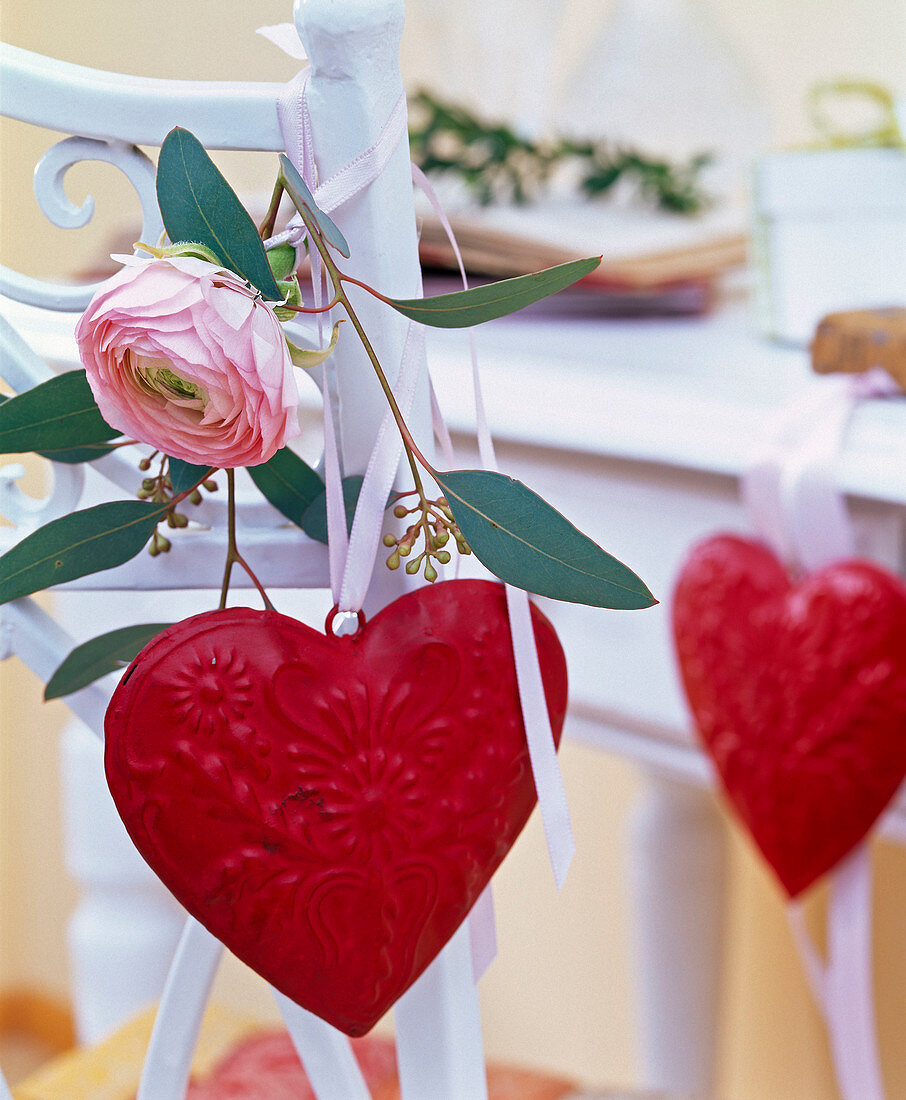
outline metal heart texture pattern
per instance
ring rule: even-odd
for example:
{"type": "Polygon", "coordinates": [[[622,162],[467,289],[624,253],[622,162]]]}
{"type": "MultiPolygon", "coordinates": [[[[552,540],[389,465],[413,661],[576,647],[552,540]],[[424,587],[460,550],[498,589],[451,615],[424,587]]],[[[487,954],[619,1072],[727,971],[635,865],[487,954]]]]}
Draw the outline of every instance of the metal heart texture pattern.
{"type": "MultiPolygon", "coordinates": [[[[238,608],[198,615],[167,629],[138,654],[115,692],[106,719],[107,781],[127,830],[144,858],[182,904],[235,954],[291,999],[351,1035],[365,1034],[428,965],[457,929],[524,826],[536,801],[517,686],[504,589],[494,582],[462,580],[420,588],[389,605],[352,635],[334,637],[274,612],[238,608]]],[[[558,742],[566,709],[567,681],[564,655],[551,623],[535,608],[531,611],[550,718],[558,742]]]]}
{"type": "Polygon", "coordinates": [[[703,744],[713,759],[731,803],[791,897],[800,894],[860,842],[894,795],[906,773],[906,587],[899,578],[866,561],[849,560],[833,563],[794,585],[780,562],[766,546],[733,536],[717,536],[696,547],[683,568],[674,594],[673,617],[677,653],[686,693],[703,744]]]}

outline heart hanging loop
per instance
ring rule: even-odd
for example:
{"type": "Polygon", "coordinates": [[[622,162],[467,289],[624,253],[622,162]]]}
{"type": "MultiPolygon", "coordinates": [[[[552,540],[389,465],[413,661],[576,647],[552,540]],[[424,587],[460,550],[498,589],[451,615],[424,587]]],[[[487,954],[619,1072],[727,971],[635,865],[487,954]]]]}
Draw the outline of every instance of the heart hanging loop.
{"type": "Polygon", "coordinates": [[[353,611],[339,611],[339,604],[334,604],[327,616],[325,622],[325,634],[330,637],[348,637],[357,635],[363,631],[366,623],[366,618],[363,610],[353,611]]]}

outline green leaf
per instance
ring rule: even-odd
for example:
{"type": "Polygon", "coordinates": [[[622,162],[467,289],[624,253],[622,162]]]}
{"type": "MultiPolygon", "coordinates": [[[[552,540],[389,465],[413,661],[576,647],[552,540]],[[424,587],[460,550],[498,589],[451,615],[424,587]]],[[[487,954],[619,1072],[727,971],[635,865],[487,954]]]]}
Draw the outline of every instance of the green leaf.
{"type": "Polygon", "coordinates": [[[119,435],[119,431],[109,426],[102,417],[88,383],[85,369],[79,369],[61,374],[0,403],[0,452],[15,453],[35,451],[57,461],[68,462],[87,461],[109,451],[103,444],[119,435]]]}
{"type": "Polygon", "coordinates": [[[192,464],[175,458],[169,458],[168,471],[174,495],[178,495],[194,486],[205,477],[210,476],[215,472],[216,467],[192,464]]]}
{"type": "Polygon", "coordinates": [[[476,557],[501,580],[533,593],[564,601],[617,609],[647,608],[657,602],[642,581],[629,568],[608,554],[524,484],[498,472],[467,470],[436,474],[459,528],[476,557]]]}
{"type": "Polygon", "coordinates": [[[135,556],[149,540],[157,524],[166,515],[166,506],[136,501],[121,501],[107,503],[73,513],[50,522],[24,538],[0,558],[0,604],[16,599],[61,583],[118,566],[135,556]]]}
{"type": "Polygon", "coordinates": [[[155,623],[125,627],[106,633],[76,647],[64,660],[52,675],[45,688],[44,697],[46,701],[65,696],[81,689],[110,672],[123,668],[135,658],[138,654],[153,638],[173,624],[169,623],[155,623]]]}
{"type": "Polygon", "coordinates": [[[295,167],[284,154],[279,154],[284,187],[297,209],[302,214],[300,207],[305,209],[314,221],[325,240],[335,248],[347,259],[350,255],[349,247],[342,233],[333,221],[317,205],[312,193],[295,167]]]}
{"type": "Polygon", "coordinates": [[[324,492],[324,483],[317,473],[312,469],[288,447],[284,447],[266,463],[248,468],[248,473],[263,495],[289,520],[301,528],[305,511],[317,497],[324,492]]]}
{"type": "Polygon", "coordinates": [[[406,317],[432,327],[447,328],[469,327],[510,314],[563,289],[587,275],[601,264],[601,257],[572,261],[531,274],[499,281],[467,290],[429,298],[402,300],[380,297],[388,304],[406,317]]]}
{"type": "Polygon", "coordinates": [[[50,460],[66,464],[75,464],[93,461],[113,451],[113,447],[102,444],[91,444],[83,447],[59,450],[38,451],[36,453],[50,460]]]}
{"type": "Polygon", "coordinates": [[[266,256],[273,275],[278,282],[289,278],[296,266],[296,250],[294,245],[287,242],[270,248],[266,252],[266,256]]]}
{"type": "Polygon", "coordinates": [[[267,259],[261,239],[249,214],[196,137],[187,130],[177,127],[168,134],[161,148],[157,171],[157,197],[165,227],[172,242],[190,241],[199,243],[210,249],[226,267],[235,272],[260,291],[266,299],[278,301],[281,296],[267,259]]]}
{"type": "MultiPolygon", "coordinates": [[[[322,492],[309,506],[303,515],[301,526],[304,532],[314,539],[326,544],[328,539],[326,500],[326,492],[322,492]]],[[[363,475],[353,475],[343,479],[342,486],[346,517],[347,530],[351,531],[356,507],[363,480],[363,475]]]]}
{"type": "Polygon", "coordinates": [[[293,344],[288,337],[285,337],[293,365],[305,369],[310,369],[323,363],[332,353],[337,344],[340,326],[344,322],[340,320],[334,324],[330,341],[326,347],[319,349],[302,349],[293,344]]]}

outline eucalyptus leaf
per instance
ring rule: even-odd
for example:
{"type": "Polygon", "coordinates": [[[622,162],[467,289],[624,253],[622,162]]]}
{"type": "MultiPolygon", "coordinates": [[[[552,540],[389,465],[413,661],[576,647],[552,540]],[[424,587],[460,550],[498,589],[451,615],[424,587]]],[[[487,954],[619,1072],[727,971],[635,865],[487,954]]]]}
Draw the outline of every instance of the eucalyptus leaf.
{"type": "Polygon", "coordinates": [[[106,443],[121,434],[104,421],[88,383],[85,369],[78,369],[61,374],[0,403],[0,452],[9,453],[37,452],[57,461],[72,463],[99,457],[111,449],[106,443]]]}
{"type": "Polygon", "coordinates": [[[66,464],[76,464],[93,461],[110,453],[115,449],[111,446],[98,443],[76,448],[56,450],[40,451],[36,453],[50,460],[66,464]]]}
{"type": "Polygon", "coordinates": [[[461,531],[474,554],[499,579],[533,593],[564,601],[617,609],[647,608],[657,602],[636,574],[597,545],[523,483],[494,471],[466,470],[435,474],[461,531]]]}
{"type": "Polygon", "coordinates": [[[279,301],[281,297],[258,232],[249,214],[196,137],[188,130],[177,127],[168,134],[161,148],[157,171],[157,197],[167,234],[174,243],[184,241],[200,243],[213,252],[224,266],[241,276],[270,300],[279,301]]]}
{"type": "Polygon", "coordinates": [[[107,503],[79,511],[52,521],[24,538],[0,558],[0,604],[19,598],[55,585],[118,566],[135,556],[151,538],[157,524],[166,515],[166,506],[136,501],[120,501],[107,503]]]}
{"type": "Polygon", "coordinates": [[[300,214],[302,207],[307,211],[317,226],[325,240],[335,248],[347,259],[350,255],[349,247],[342,233],[333,221],[318,206],[310,190],[296,168],[284,154],[279,154],[284,187],[300,214]]]}
{"type": "Polygon", "coordinates": [[[285,517],[301,528],[303,516],[309,506],[324,490],[324,483],[317,473],[312,469],[288,447],[283,447],[267,462],[247,469],[253,481],[268,501],[276,507],[285,517]]]}
{"type": "MultiPolygon", "coordinates": [[[[322,491],[307,508],[302,518],[301,526],[304,532],[314,539],[326,544],[328,540],[326,497],[326,491],[322,491]]],[[[351,531],[357,503],[363,480],[363,475],[353,475],[343,479],[342,484],[347,530],[351,531]]]]}
{"type": "Polygon", "coordinates": [[[601,263],[600,257],[572,261],[534,273],[495,282],[467,290],[428,298],[402,300],[380,297],[389,305],[405,316],[428,326],[443,328],[469,327],[510,314],[561,290],[589,274],[601,263]]]}
{"type": "Polygon", "coordinates": [[[216,467],[192,464],[185,461],[169,457],[168,464],[168,473],[171,482],[173,494],[177,495],[191,488],[204,478],[215,473],[216,467]]]}
{"type": "Polygon", "coordinates": [[[332,353],[336,346],[342,321],[341,319],[334,324],[330,341],[327,346],[321,349],[305,349],[297,347],[289,338],[285,336],[292,362],[295,366],[305,369],[309,369],[321,365],[332,353]]]}
{"type": "Polygon", "coordinates": [[[66,696],[81,689],[105,675],[128,665],[152,639],[173,624],[169,623],[154,623],[125,627],[106,633],[76,647],[64,660],[52,675],[45,688],[44,697],[46,701],[66,696]]]}

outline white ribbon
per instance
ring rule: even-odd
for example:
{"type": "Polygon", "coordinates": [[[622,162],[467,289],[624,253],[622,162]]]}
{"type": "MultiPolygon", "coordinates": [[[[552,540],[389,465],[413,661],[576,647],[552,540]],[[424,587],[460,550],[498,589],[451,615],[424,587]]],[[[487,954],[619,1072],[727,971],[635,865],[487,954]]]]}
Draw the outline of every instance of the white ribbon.
{"type": "MultiPolygon", "coordinates": [[[[851,557],[856,551],[855,536],[843,496],[837,484],[836,465],[853,412],[863,398],[893,395],[899,389],[889,375],[880,369],[861,375],[818,378],[806,392],[783,409],[769,429],[768,442],[742,479],[742,499],[753,526],[787,563],[812,571],[832,561],[851,557]]],[[[866,840],[832,871],[828,916],[828,964],[824,966],[806,929],[800,902],[791,902],[788,914],[795,941],[814,996],[828,1027],[837,1079],[844,1100],[883,1100],[872,990],[871,929],[871,871],[866,840]]]]}
{"type": "MultiPolygon", "coordinates": [[[[548,849],[557,889],[562,889],[575,849],[568,804],[550,722],[530,613],[529,594],[523,590],[506,585],[506,596],[520,699],[534,781],[548,849]]],[[[498,470],[496,455],[485,412],[474,332],[470,327],[469,333],[479,455],[485,469],[498,470]]],[[[432,187],[421,170],[413,164],[413,177],[428,199],[441,222],[456,257],[464,287],[468,286],[463,260],[450,223],[432,187]]]]}
{"type": "Polygon", "coordinates": [[[806,570],[813,571],[830,561],[852,556],[856,550],[852,526],[837,480],[837,463],[849,423],[856,407],[865,398],[890,396],[900,391],[891,376],[879,368],[861,375],[834,375],[815,380],[812,386],[782,409],[768,427],[766,443],[742,478],[741,492],[744,506],[755,529],[786,562],[799,562],[806,570]]]}

